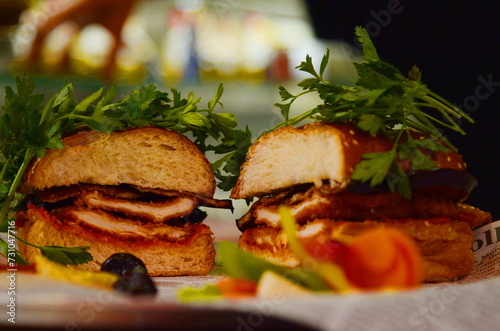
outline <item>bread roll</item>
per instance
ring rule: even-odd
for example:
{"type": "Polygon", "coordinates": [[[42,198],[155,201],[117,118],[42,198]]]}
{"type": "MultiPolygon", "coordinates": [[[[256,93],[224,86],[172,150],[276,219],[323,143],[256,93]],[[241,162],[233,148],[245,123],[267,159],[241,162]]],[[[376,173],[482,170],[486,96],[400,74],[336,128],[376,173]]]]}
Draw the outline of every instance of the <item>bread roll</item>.
{"type": "MultiPolygon", "coordinates": [[[[248,151],[246,159],[241,168],[240,174],[230,196],[236,199],[247,199],[272,194],[305,183],[313,183],[317,186],[321,186],[323,181],[329,181],[330,185],[335,185],[343,189],[351,180],[351,175],[355,167],[362,159],[363,155],[369,153],[384,152],[392,148],[393,142],[382,136],[373,136],[359,129],[356,125],[339,123],[314,122],[297,128],[289,126],[283,127],[262,136],[253,143],[248,151]]],[[[430,155],[437,164],[438,168],[465,170],[465,165],[460,154],[450,151],[449,153],[435,152],[430,155]]],[[[427,136],[415,133],[417,139],[422,139],[427,136]]]]}
{"type": "Polygon", "coordinates": [[[63,139],[64,148],[58,149],[49,149],[43,158],[37,160],[26,175],[25,184],[41,190],[55,186],[64,186],[83,183],[105,185],[128,184],[144,188],[151,188],[201,194],[208,197],[212,197],[215,191],[215,180],[208,160],[192,142],[183,136],[171,131],[153,127],[131,129],[109,133],[94,131],[84,131],[63,139]]]}

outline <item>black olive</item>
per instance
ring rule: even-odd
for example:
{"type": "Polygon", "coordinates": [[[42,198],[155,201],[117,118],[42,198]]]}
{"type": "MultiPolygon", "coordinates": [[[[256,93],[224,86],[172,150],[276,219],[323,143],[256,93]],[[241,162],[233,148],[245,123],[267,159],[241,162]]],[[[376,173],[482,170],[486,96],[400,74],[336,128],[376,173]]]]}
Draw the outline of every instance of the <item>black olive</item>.
{"type": "Polygon", "coordinates": [[[147,275],[147,269],[143,261],[138,258],[132,254],[128,253],[115,253],[108,258],[101,266],[101,271],[110,272],[121,276],[133,271],[141,274],[147,275]]]}
{"type": "Polygon", "coordinates": [[[108,258],[101,266],[101,271],[113,273],[119,276],[119,280],[114,285],[114,289],[133,295],[156,294],[157,290],[156,286],[153,281],[148,275],[147,268],[141,259],[138,258],[132,254],[128,253],[115,253],[108,258]]]}
{"type": "Polygon", "coordinates": [[[154,282],[148,275],[141,272],[134,271],[130,271],[120,276],[120,278],[114,285],[114,289],[130,294],[135,295],[154,295],[158,291],[154,282]]]}

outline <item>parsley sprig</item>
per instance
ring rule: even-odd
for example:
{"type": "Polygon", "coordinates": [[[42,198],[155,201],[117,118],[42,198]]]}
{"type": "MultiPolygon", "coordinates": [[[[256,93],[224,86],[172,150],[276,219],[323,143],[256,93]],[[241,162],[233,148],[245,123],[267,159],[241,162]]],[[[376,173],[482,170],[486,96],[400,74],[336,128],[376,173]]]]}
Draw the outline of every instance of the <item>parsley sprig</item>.
{"type": "Polygon", "coordinates": [[[16,239],[30,246],[40,249],[42,255],[48,258],[61,264],[66,265],[81,264],[89,262],[93,260],[93,256],[87,251],[92,247],[88,246],[73,247],[53,246],[39,246],[32,243],[26,241],[16,236],[16,239]]]}
{"type": "Polygon", "coordinates": [[[432,170],[437,166],[421,149],[446,152],[449,148],[457,150],[441,132],[442,128],[450,129],[465,135],[465,133],[455,120],[462,117],[473,124],[472,119],[455,105],[433,92],[421,80],[421,73],[415,65],[406,77],[396,68],[380,59],[367,31],[359,26],[355,31],[362,48],[363,54],[362,63],[354,63],[358,76],[355,86],[343,86],[326,81],[323,76],[329,60],[329,49],[324,56],[320,64],[319,73],[315,68],[309,55],[296,69],[309,73],[312,77],[304,79],[297,84],[303,91],[297,94],[292,94],[283,86],[279,86],[279,93],[283,102],[275,104],[280,110],[284,120],[269,131],[288,125],[295,125],[307,119],[311,120],[339,122],[344,121],[353,121],[363,130],[373,135],[380,133],[387,134],[394,142],[393,148],[387,152],[366,154],[353,172],[352,179],[356,181],[367,182],[372,186],[376,186],[386,181],[389,187],[407,198],[411,198],[411,191],[407,174],[402,169],[398,160],[411,160],[411,169],[415,171],[420,170],[432,170]],[[324,103],[294,117],[290,117],[290,108],[295,101],[306,93],[317,93],[324,103]],[[413,139],[411,134],[413,130],[428,134],[429,138],[421,140],[413,139]]]}
{"type": "MultiPolygon", "coordinates": [[[[220,180],[225,180],[224,185],[231,181],[231,167],[232,159],[238,156],[238,145],[243,141],[250,139],[247,132],[236,129],[237,124],[234,114],[215,111],[224,90],[223,85],[219,85],[213,97],[208,103],[207,107],[198,107],[200,100],[191,91],[185,99],[177,89],[170,89],[170,93],[158,90],[153,84],[133,90],[121,100],[114,100],[117,86],[113,86],[108,89],[102,88],[86,97],[80,102],[75,101],[72,84],[66,84],[45,103],[44,96],[35,92],[36,85],[29,75],[23,75],[16,78],[16,91],[10,86],[5,86],[5,96],[0,119],[0,231],[5,232],[15,212],[21,208],[23,197],[17,191],[32,160],[36,157],[42,157],[47,149],[62,147],[62,137],[84,126],[100,131],[107,132],[123,130],[129,127],[158,126],[184,134],[191,134],[193,141],[203,152],[212,151],[216,154],[227,154],[213,164],[220,180]]],[[[49,247],[38,247],[43,251],[48,252],[50,258],[63,263],[68,248],[49,247]]],[[[86,263],[91,257],[84,247],[68,250],[76,257],[71,259],[75,263],[86,263]]]]}

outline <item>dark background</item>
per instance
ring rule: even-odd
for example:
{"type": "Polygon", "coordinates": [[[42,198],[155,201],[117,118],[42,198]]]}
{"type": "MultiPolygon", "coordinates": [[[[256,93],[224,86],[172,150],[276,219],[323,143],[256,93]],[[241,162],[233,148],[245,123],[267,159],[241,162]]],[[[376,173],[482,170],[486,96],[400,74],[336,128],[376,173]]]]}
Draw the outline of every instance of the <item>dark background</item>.
{"type": "Polygon", "coordinates": [[[421,69],[423,82],[432,90],[457,105],[461,105],[466,112],[476,121],[473,125],[464,121],[460,124],[467,134],[465,136],[449,131],[447,136],[463,156],[469,172],[477,178],[479,184],[467,201],[471,205],[492,213],[494,220],[500,218],[500,198],[497,177],[499,144],[498,134],[499,114],[500,76],[498,72],[500,5],[499,1],[404,1],[308,1],[307,5],[318,37],[322,39],[339,39],[354,45],[354,26],[362,26],[368,30],[381,58],[395,66],[405,73],[415,64],[421,69]]]}

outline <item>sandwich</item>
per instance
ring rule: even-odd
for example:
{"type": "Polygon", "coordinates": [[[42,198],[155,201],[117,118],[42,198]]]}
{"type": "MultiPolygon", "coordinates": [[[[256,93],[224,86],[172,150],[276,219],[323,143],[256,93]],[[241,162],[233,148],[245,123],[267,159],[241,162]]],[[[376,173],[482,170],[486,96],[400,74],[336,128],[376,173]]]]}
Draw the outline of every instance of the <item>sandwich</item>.
{"type": "Polygon", "coordinates": [[[66,137],[62,141],[63,147],[48,150],[43,157],[35,159],[26,173],[20,191],[30,197],[26,209],[18,213],[17,222],[20,238],[34,245],[20,245],[19,249],[23,257],[30,263],[40,251],[35,246],[89,247],[94,261],[74,266],[78,268],[97,271],[108,257],[117,252],[131,253],[142,260],[146,265],[150,276],[204,275],[214,268],[215,249],[213,243],[213,234],[209,227],[202,223],[207,214],[201,208],[208,207],[233,209],[231,201],[214,199],[215,179],[210,163],[196,145],[183,135],[163,128],[149,126],[108,133],[93,130],[81,131],[66,137]]]}
{"type": "MultiPolygon", "coordinates": [[[[241,233],[239,246],[257,256],[278,264],[293,267],[299,263],[287,244],[287,239],[280,226],[279,205],[287,206],[298,224],[297,236],[303,240],[336,240],[347,242],[366,229],[377,227],[395,227],[406,233],[416,241],[424,260],[424,281],[429,282],[449,281],[470,273],[474,266],[472,229],[491,221],[491,215],[464,202],[477,184],[475,178],[467,172],[462,156],[443,141],[437,140],[421,132],[410,130],[412,140],[423,141],[430,138],[444,148],[429,149],[419,146],[418,151],[434,162],[435,168],[428,170],[415,170],[418,159],[410,157],[397,159],[398,166],[405,175],[399,178],[396,173],[388,174],[382,184],[370,185],[353,176],[354,171],[367,156],[390,151],[395,143],[394,136],[380,131],[374,134],[361,129],[356,121],[337,121],[339,122],[318,121],[297,127],[285,126],[261,135],[250,147],[235,185],[229,198],[255,200],[248,211],[236,221],[241,233]],[[409,180],[410,194],[406,196],[394,188],[400,180],[409,180]]],[[[404,138],[395,144],[406,143],[404,138]]]]}

